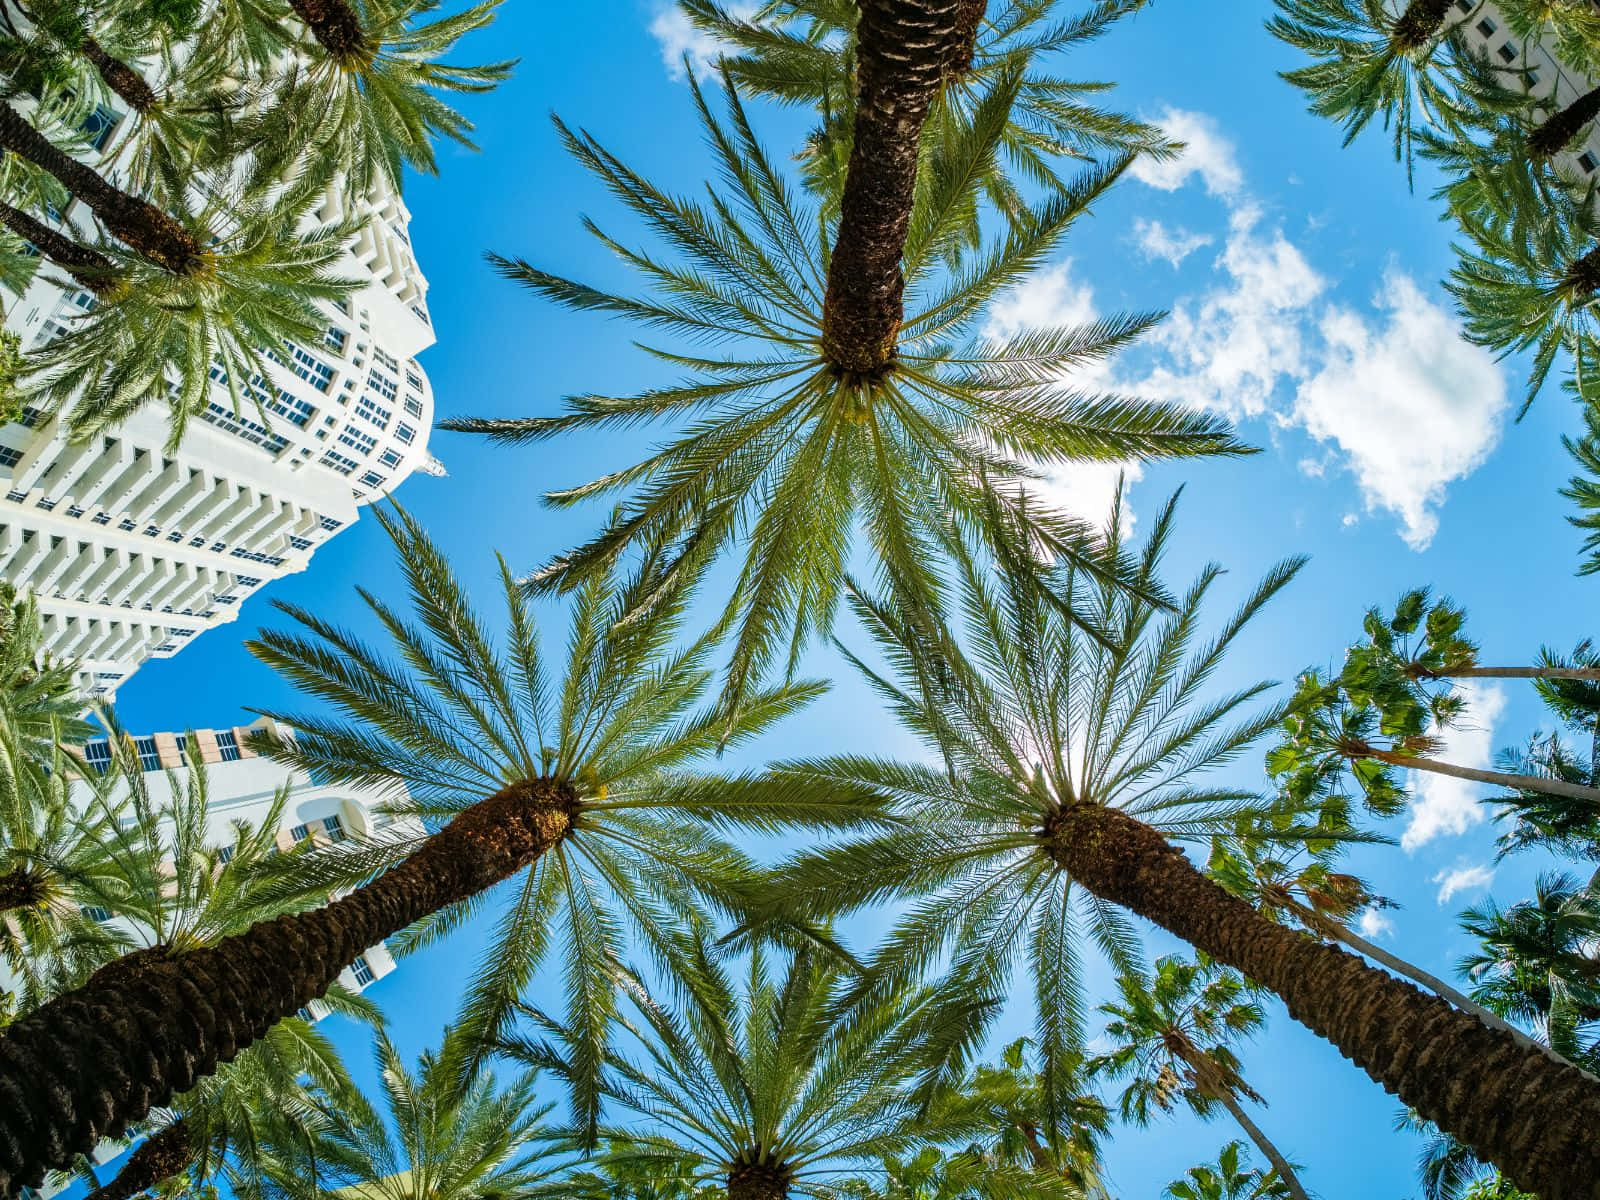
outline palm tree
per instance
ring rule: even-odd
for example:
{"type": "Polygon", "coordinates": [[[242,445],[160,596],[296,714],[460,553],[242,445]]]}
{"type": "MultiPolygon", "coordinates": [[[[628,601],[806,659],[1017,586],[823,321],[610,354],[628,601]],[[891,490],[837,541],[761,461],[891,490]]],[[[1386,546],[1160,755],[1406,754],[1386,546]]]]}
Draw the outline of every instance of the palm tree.
{"type": "Polygon", "coordinates": [[[321,194],[306,181],[296,186],[192,197],[186,218],[191,228],[207,231],[206,269],[185,275],[154,268],[136,256],[101,248],[95,277],[111,288],[61,336],[29,354],[27,388],[42,405],[63,410],[76,438],[93,437],[150,403],[169,405],[169,451],[183,438],[191,417],[208,409],[218,388],[225,389],[235,414],[251,406],[265,423],[270,390],[261,385],[269,358],[283,359],[285,343],[315,343],[325,335],[330,319],[321,306],[344,301],[358,282],[339,273],[340,260],[365,217],[307,224],[321,194]]]}
{"type": "Polygon", "coordinates": [[[1311,112],[1342,124],[1348,144],[1378,115],[1392,132],[1396,159],[1403,161],[1411,178],[1417,126],[1426,121],[1449,124],[1443,113],[1455,102],[1445,74],[1459,53],[1446,23],[1455,0],[1411,0],[1399,11],[1385,0],[1276,0],[1278,12],[1267,22],[1270,32],[1314,59],[1310,64],[1282,73],[1284,78],[1307,94],[1311,112]]]}
{"type": "Polygon", "coordinates": [[[262,1155],[260,1193],[278,1200],[317,1200],[332,1194],[359,1195],[374,1200],[496,1200],[533,1193],[564,1160],[559,1140],[543,1121],[551,1107],[539,1101],[533,1073],[523,1073],[501,1087],[491,1073],[479,1073],[463,1088],[452,1069],[450,1048],[421,1054],[413,1071],[387,1036],[380,1032],[375,1039],[373,1062],[382,1085],[382,1108],[356,1092],[325,1097],[302,1139],[284,1139],[262,1155]]]}
{"type": "MultiPolygon", "coordinates": [[[[1054,5],[1040,0],[1005,0],[990,17],[985,0],[963,0],[956,13],[956,31],[923,133],[925,155],[938,162],[984,119],[1006,123],[981,191],[1002,213],[1025,215],[1018,178],[1055,187],[1057,157],[1088,159],[1104,153],[1136,152],[1164,159],[1178,150],[1157,128],[1094,103],[1108,85],[1067,80],[1038,67],[1052,56],[1097,38],[1119,20],[1143,8],[1147,0],[1109,0],[1067,20],[1048,24],[1054,5]]],[[[742,91],[815,108],[822,123],[808,138],[802,157],[808,186],[821,198],[828,219],[836,218],[852,141],[856,98],[856,5],[833,0],[767,3],[746,19],[709,0],[679,0],[679,7],[694,24],[726,49],[723,66],[742,91]]],[[[962,248],[976,248],[979,227],[976,203],[972,204],[962,248]]]]}
{"type": "Polygon", "coordinates": [[[1182,1179],[1170,1183],[1163,1194],[1171,1200],[1285,1200],[1291,1193],[1274,1173],[1248,1169],[1243,1163],[1243,1144],[1235,1140],[1227,1144],[1222,1150],[1215,1166],[1208,1164],[1191,1167],[1182,1179]]]}
{"type": "Polygon", "coordinates": [[[811,205],[796,197],[759,143],[730,84],[726,120],[715,117],[697,86],[694,99],[732,195],[705,205],[664,195],[585,134],[560,127],[569,149],[684,256],[684,263],[666,263],[601,237],[649,280],[656,294],[640,299],[603,293],[518,261],[497,260],[504,271],[559,303],[621,315],[698,340],[736,344],[718,357],[661,349],[650,352],[693,373],[685,383],[627,396],[572,397],[563,416],[445,422],[507,442],[533,441],[576,428],[614,428],[674,417],[692,422],[672,442],[643,461],[545,499],[562,506],[637,485],[598,537],[548,566],[537,578],[544,587],[570,588],[633,544],[678,542],[683,570],[740,541],[746,553],[729,611],[738,617],[724,696],[734,699],[786,650],[790,661],[811,636],[829,630],[841,595],[856,522],[897,593],[935,607],[937,547],[965,539],[992,540],[1000,524],[1025,518],[1034,541],[1114,575],[1084,524],[1029,502],[1023,490],[1043,463],[1241,452],[1223,423],[1185,409],[1065,389],[1061,375],[1107,356],[1154,323],[1154,314],[1118,315],[1081,327],[1037,330],[998,342],[975,337],[987,300],[1034,268],[1126,168],[1129,158],[1089,170],[953,279],[937,271],[935,249],[962,223],[973,179],[981,178],[1003,127],[993,123],[945,169],[930,170],[916,211],[895,223],[893,287],[880,287],[882,238],[850,231],[864,222],[848,192],[838,242],[829,259],[811,205]],[[913,303],[902,321],[900,270],[913,303]],[[866,254],[874,264],[841,265],[866,254]],[[854,270],[849,288],[834,281],[854,270]]]}
{"type": "MultiPolygon", "coordinates": [[[[950,955],[941,996],[977,1009],[1002,994],[1019,951],[1032,967],[1037,1033],[1054,1113],[1061,1110],[1049,1064],[1066,1060],[1082,1036],[1076,912],[1115,962],[1132,959],[1131,932],[1117,908],[1133,911],[1280,996],[1292,1016],[1330,1041],[1378,1081],[1528,1187],[1578,1195],[1600,1166],[1565,1167],[1591,1154],[1573,1112],[1600,1112],[1600,1089],[1584,1076],[1331,945],[1276,924],[1206,878],[1169,839],[1208,841],[1268,806],[1252,795],[1194,779],[1203,767],[1224,764],[1267,730],[1283,707],[1245,712],[1264,684],[1205,700],[1202,687],[1241,628],[1294,573],[1293,561],[1274,570],[1211,641],[1196,646],[1199,605],[1218,571],[1208,568],[1166,620],[1150,603],[1063,570],[1052,599],[1035,570],[1004,571],[993,581],[968,560],[960,574],[969,628],[960,640],[905,610],[860,596],[856,606],[903,682],[871,674],[899,717],[945,755],[946,770],[859,757],[793,763],[784,773],[823,792],[835,786],[872,787],[891,800],[898,828],[798,858],[787,867],[784,909],[811,918],[890,898],[921,897],[871,962],[875,980],[897,982],[950,955]],[[1110,647],[1076,632],[1061,609],[1093,600],[1110,647]]],[[[1156,520],[1140,558],[1140,577],[1153,577],[1172,519],[1170,505],[1156,520]]],[[[1274,835],[1287,843],[1329,835],[1289,812],[1274,835]]],[[[982,1028],[981,1010],[966,1025],[982,1028]]]]}
{"type": "Polygon", "coordinates": [[[1061,1177],[1042,1172],[1021,1173],[1012,1168],[996,1170],[993,1162],[972,1154],[950,1154],[930,1146],[904,1156],[887,1155],[872,1178],[850,1178],[839,1184],[834,1193],[842,1200],[1082,1200],[1082,1194],[1061,1177]]]}
{"type": "Polygon", "coordinates": [[[1125,974],[1118,979],[1119,1000],[1102,1004],[1099,1009],[1109,1017],[1105,1032],[1111,1046],[1089,1062],[1088,1072],[1128,1081],[1119,1103],[1123,1119],[1143,1127],[1181,1100],[1200,1118],[1210,1118],[1218,1106],[1224,1108],[1269,1161],[1285,1192],[1296,1200],[1309,1200],[1293,1167],[1242,1107],[1241,1098],[1266,1103],[1245,1080],[1230,1042],[1257,1032],[1266,1019],[1250,988],[1238,975],[1206,961],[1190,962],[1171,956],[1158,960],[1151,980],[1125,974]]]}
{"type": "Polygon", "coordinates": [[[44,631],[36,599],[31,592],[19,593],[11,583],[0,580],[0,726],[20,740],[19,751],[39,763],[49,762],[60,744],[73,745],[88,738],[91,727],[80,717],[88,706],[78,688],[75,663],[58,661],[43,649],[44,631]]]}
{"type": "MultiPolygon", "coordinates": [[[[607,1062],[604,1092],[633,1121],[601,1127],[614,1159],[627,1163],[687,1166],[693,1182],[723,1180],[730,1200],[782,1200],[791,1195],[828,1197],[838,1176],[930,1137],[905,1086],[919,1068],[918,1044],[923,1024],[942,1019],[917,992],[890,993],[874,1004],[848,1012],[842,1004],[853,982],[850,969],[823,951],[803,948],[775,963],[772,951],[757,944],[749,953],[743,979],[713,956],[703,937],[684,946],[676,978],[683,1003],[672,1008],[651,996],[637,975],[622,973],[638,1021],[627,1026],[643,1048],[636,1055],[615,1051],[607,1062]]],[[[505,1040],[502,1051],[530,1065],[572,1075],[568,1046],[583,1043],[585,1033],[528,1006],[528,1035],[505,1040]]]]}
{"type": "Polygon", "coordinates": [[[1575,1031],[1578,1024],[1600,1019],[1600,961],[1593,953],[1594,940],[1600,936],[1600,898],[1565,873],[1545,872],[1538,877],[1534,897],[1503,910],[1491,900],[1461,913],[1461,929],[1479,940],[1479,948],[1462,957],[1459,970],[1475,981],[1474,995],[1506,1016],[1540,1026],[1551,1048],[1570,1059],[1580,1059],[1583,1053],[1575,1031]]]}
{"type": "Polygon", "coordinates": [[[820,686],[800,682],[758,693],[736,718],[701,705],[713,636],[673,650],[687,596],[657,607],[652,619],[622,621],[658,583],[658,562],[648,559],[631,580],[591,580],[575,603],[566,678],[550,680],[526,598],[502,562],[506,638],[498,648],[441,555],[413,519],[399,511],[379,516],[397,546],[413,613],[408,615],[368,592],[363,595],[393,641],[394,658],[300,609],[285,608],[308,634],[264,633],[251,648],[336,715],[281,718],[301,731],[293,741],[264,738],[262,750],[324,782],[370,785],[396,798],[391,808],[432,818],[436,833],[340,847],[287,864],[283,888],[360,886],[327,906],[266,921],[200,949],[142,956],[134,973],[105,972],[10,1025],[0,1038],[0,1187],[32,1179],[181,1092],[324,991],[361,950],[426,920],[417,939],[443,933],[483,906],[486,891],[528,868],[495,932],[494,951],[470,987],[462,1022],[466,1074],[559,934],[577,1015],[594,1033],[594,1045],[578,1057],[597,1076],[612,1005],[612,969],[628,924],[645,945],[661,945],[676,914],[700,895],[731,910],[757,874],[753,865],[714,835],[719,827],[850,829],[875,818],[876,800],[841,789],[821,798],[748,775],[688,774],[688,765],[730,741],[752,736],[817,695],[820,686]]]}

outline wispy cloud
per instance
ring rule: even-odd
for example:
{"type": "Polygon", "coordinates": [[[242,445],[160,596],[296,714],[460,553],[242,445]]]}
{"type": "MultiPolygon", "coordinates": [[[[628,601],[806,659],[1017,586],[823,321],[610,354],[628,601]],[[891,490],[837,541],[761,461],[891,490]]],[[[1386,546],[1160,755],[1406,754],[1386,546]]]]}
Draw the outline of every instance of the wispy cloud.
{"type": "Polygon", "coordinates": [[[1205,113],[1168,107],[1154,120],[1168,137],[1185,144],[1185,149],[1176,157],[1161,161],[1142,156],[1129,167],[1130,174],[1150,186],[1167,191],[1176,190],[1198,175],[1208,191],[1217,196],[1232,196],[1243,188],[1244,178],[1232,143],[1222,133],[1217,123],[1205,113]]]}
{"type": "Polygon", "coordinates": [[[1165,260],[1175,269],[1194,252],[1213,243],[1215,239],[1209,234],[1195,233],[1183,228],[1169,229],[1162,221],[1140,218],[1135,220],[1133,236],[1135,243],[1145,258],[1165,260]]]}
{"type": "Polygon", "coordinates": [[[1486,888],[1493,881],[1494,869],[1484,864],[1461,865],[1441,872],[1432,877],[1433,882],[1440,885],[1437,895],[1438,905],[1448,904],[1458,893],[1486,888]]]}
{"type": "Polygon", "coordinates": [[[1358,921],[1358,930],[1363,937],[1373,941],[1379,940],[1393,933],[1395,924],[1381,909],[1369,907],[1362,912],[1358,921]]]}
{"type": "MultiPolygon", "coordinates": [[[[1414,786],[1407,825],[1401,836],[1401,847],[1408,853],[1441,836],[1458,835],[1486,819],[1480,796],[1481,785],[1447,776],[1412,771],[1414,786]]],[[[1435,756],[1456,765],[1481,769],[1491,765],[1494,743],[1494,727],[1506,707],[1507,695],[1501,686],[1467,681],[1460,688],[1468,704],[1461,724],[1439,731],[1441,745],[1435,756]]]]}
{"type": "MultiPolygon", "coordinates": [[[[726,44],[696,26],[675,2],[658,5],[648,29],[661,46],[661,57],[670,77],[678,81],[687,78],[685,59],[696,72],[703,72],[712,68],[727,48],[726,44]]],[[[734,17],[745,18],[755,13],[755,5],[732,4],[726,8],[734,17]]]]}

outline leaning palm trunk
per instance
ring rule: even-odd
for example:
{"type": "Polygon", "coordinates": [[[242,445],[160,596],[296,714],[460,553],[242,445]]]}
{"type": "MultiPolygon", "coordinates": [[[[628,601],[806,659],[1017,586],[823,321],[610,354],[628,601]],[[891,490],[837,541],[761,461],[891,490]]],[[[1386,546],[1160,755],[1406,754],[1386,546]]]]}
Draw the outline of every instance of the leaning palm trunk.
{"type": "Polygon", "coordinates": [[[514,783],[467,809],[397,866],[344,898],[307,913],[278,917],[208,947],[176,955],[150,954],[122,960],[0,1032],[0,1195],[38,1180],[48,1168],[59,1168],[195,1083],[324,991],[363,950],[441,908],[471,897],[519,871],[568,834],[575,798],[566,786],[539,780],[514,783]]]}
{"type": "Polygon", "coordinates": [[[1458,667],[1435,671],[1418,669],[1420,677],[1431,679],[1468,678],[1548,679],[1600,681],[1600,668],[1583,667],[1458,667]]]}
{"type": "Polygon", "coordinates": [[[987,0],[961,0],[956,17],[956,35],[946,67],[946,74],[957,77],[967,74],[973,67],[979,30],[986,12],[987,0]]]}
{"type": "Polygon", "coordinates": [[[367,38],[357,14],[344,0],[290,0],[290,6],[296,14],[310,29],[320,45],[335,59],[341,62],[360,57],[368,50],[367,38]]]}
{"type": "Polygon", "coordinates": [[[1519,1045],[1512,1037],[1310,935],[1275,923],[1207,878],[1156,830],[1115,809],[1076,803],[1051,816],[1045,830],[1048,851],[1072,878],[1097,896],[1130,909],[1279,995],[1294,1018],[1326,1039],[1411,1108],[1473,1149],[1479,1158],[1497,1167],[1520,1188],[1548,1200],[1593,1200],[1600,1173],[1600,1087],[1578,1071],[1519,1045]]]}
{"type": "Polygon", "coordinates": [[[862,0],[857,39],[857,106],[852,147],[841,201],[839,230],[831,259],[823,311],[822,352],[838,370],[872,378],[892,361],[903,313],[904,281],[900,265],[909,227],[917,173],[921,131],[954,50],[965,0],[862,0]]]}
{"type": "Polygon", "coordinates": [[[127,1200],[160,1184],[188,1168],[196,1159],[196,1150],[187,1123],[180,1117],[149,1137],[135,1149],[116,1176],[108,1183],[88,1193],[84,1200],[127,1200]]]}
{"type": "Polygon", "coordinates": [[[1530,155],[1537,159],[1548,159],[1561,151],[1574,141],[1584,128],[1600,116],[1600,88],[1595,88],[1583,94],[1570,104],[1547,117],[1529,136],[1527,145],[1530,155]]]}
{"type": "Polygon", "coordinates": [[[0,224],[36,248],[42,256],[59,266],[88,291],[102,298],[108,297],[120,290],[115,267],[108,259],[11,205],[0,202],[0,224]]]}
{"type": "Polygon", "coordinates": [[[1444,775],[1468,781],[1503,787],[1517,791],[1532,791],[1578,799],[1593,803],[1600,802],[1600,789],[1555,778],[1464,767],[1436,760],[1368,746],[1364,746],[1353,753],[1353,757],[1365,757],[1394,766],[1444,775]]]}
{"type": "Polygon", "coordinates": [[[789,1200],[789,1174],[781,1168],[766,1162],[736,1163],[728,1174],[727,1191],[729,1200],[789,1200]]]}
{"type": "Polygon", "coordinates": [[[203,249],[193,235],[173,218],[145,200],[119,189],[92,168],[64,153],[40,133],[11,105],[0,101],[0,146],[52,174],[74,197],[84,202],[110,233],[159,266],[180,275],[194,274],[203,262],[203,249]]]}
{"type": "Polygon", "coordinates": [[[86,34],[79,44],[80,52],[93,65],[105,84],[135,112],[147,113],[159,102],[157,94],[138,72],[126,63],[112,55],[94,38],[86,34]]]}
{"type": "Polygon", "coordinates": [[[1295,1200],[1310,1200],[1291,1165],[1274,1144],[1254,1122],[1229,1089],[1223,1088],[1217,1098],[1271,1164],[1278,1177],[1295,1200]]]}
{"type": "Polygon", "coordinates": [[[1421,48],[1438,35],[1454,0],[1412,0],[1394,26],[1393,39],[1397,47],[1404,51],[1411,51],[1421,48]]]}

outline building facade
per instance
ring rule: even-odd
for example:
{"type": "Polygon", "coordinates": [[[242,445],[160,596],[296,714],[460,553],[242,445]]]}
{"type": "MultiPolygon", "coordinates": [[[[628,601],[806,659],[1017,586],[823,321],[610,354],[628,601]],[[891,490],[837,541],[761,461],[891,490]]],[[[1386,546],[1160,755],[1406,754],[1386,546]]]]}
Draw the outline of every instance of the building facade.
{"type": "MultiPolygon", "coordinates": [[[[325,306],[328,328],[318,344],[273,346],[265,374],[239,383],[264,409],[235,411],[221,367],[214,368],[211,403],[174,453],[166,454],[167,413],[147,408],[110,433],[74,445],[56,418],[31,409],[0,431],[0,579],[36,592],[51,654],[80,661],[84,692],[107,699],[146,659],[170,657],[207,630],[235,619],[240,603],[273,578],[304,569],[319,547],[358,519],[360,507],[393,490],[415,471],[443,474],[426,449],[433,416],[432,389],[415,356],[435,340],[426,305],[426,282],[409,247],[409,213],[398,195],[384,185],[364,205],[365,226],[348,249],[340,273],[365,281],[345,304],[325,306]]],[[[94,298],[45,266],[9,310],[5,323],[28,350],[47,343],[95,304],[94,298]]],[[[344,218],[343,188],[333,188],[316,216],[323,222],[344,218]]],[[[107,137],[117,118],[106,110],[107,137]]]]}

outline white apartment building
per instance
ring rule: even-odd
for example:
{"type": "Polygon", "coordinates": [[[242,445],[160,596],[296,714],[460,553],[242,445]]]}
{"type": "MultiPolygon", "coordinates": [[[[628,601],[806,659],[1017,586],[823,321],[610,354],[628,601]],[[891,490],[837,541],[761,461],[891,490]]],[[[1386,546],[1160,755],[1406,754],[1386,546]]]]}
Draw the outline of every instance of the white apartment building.
{"type": "MultiPolygon", "coordinates": [[[[366,282],[345,304],[327,306],[328,329],[316,345],[274,347],[266,373],[241,384],[270,414],[264,421],[251,404],[237,414],[218,366],[209,410],[189,430],[175,454],[165,454],[167,413],[147,408],[108,435],[71,445],[59,421],[31,409],[0,433],[0,578],[37,594],[50,653],[81,662],[85,692],[107,698],[145,659],[170,657],[207,629],[235,620],[240,602],[273,578],[304,569],[319,546],[358,519],[361,506],[393,490],[414,472],[444,473],[426,449],[433,416],[432,389],[415,356],[435,340],[426,305],[426,282],[410,249],[408,209],[385,185],[365,204],[369,220],[348,251],[341,272],[366,282]]],[[[20,336],[24,352],[56,337],[96,301],[46,264],[6,315],[5,326],[20,336]]],[[[329,222],[345,215],[335,188],[316,216],[329,222]]],[[[100,144],[113,135],[117,114],[102,108],[100,144]]]]}

